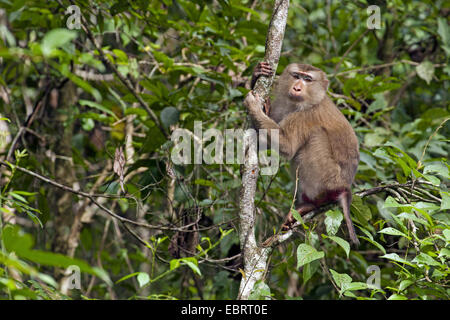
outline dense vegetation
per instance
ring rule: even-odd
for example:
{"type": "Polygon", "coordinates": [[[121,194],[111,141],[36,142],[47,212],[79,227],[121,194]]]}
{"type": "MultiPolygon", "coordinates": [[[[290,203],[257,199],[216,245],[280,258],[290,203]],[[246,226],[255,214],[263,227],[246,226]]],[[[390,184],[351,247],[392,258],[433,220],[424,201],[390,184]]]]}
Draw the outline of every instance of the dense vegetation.
{"type": "MultiPolygon", "coordinates": [[[[194,121],[202,121],[202,130],[244,128],[247,119],[242,101],[249,88],[247,82],[256,63],[264,56],[265,38],[272,10],[272,1],[215,0],[211,1],[170,0],[134,1],[71,1],[1,0],[0,13],[0,297],[7,299],[235,299],[242,274],[237,226],[241,180],[239,164],[212,164],[176,165],[172,163],[170,133],[178,127],[194,131],[194,121]],[[64,276],[72,275],[74,265],[79,267],[81,281],[79,290],[63,288],[64,276]],[[83,17],[77,27],[76,10],[69,5],[77,5],[83,17]]],[[[326,71],[330,81],[329,94],[354,127],[360,142],[361,159],[353,190],[352,214],[362,246],[350,248],[340,212],[336,206],[303,225],[296,236],[274,250],[264,284],[258,287],[253,298],[356,299],[449,299],[450,220],[449,162],[450,27],[448,23],[450,4],[445,1],[291,1],[278,73],[290,62],[308,62],[326,71]],[[367,28],[370,4],[379,5],[381,21],[378,29],[367,28]]],[[[259,177],[256,203],[258,239],[262,241],[279,228],[292,203],[294,184],[289,175],[289,164],[283,160],[277,175],[259,177]]]]}

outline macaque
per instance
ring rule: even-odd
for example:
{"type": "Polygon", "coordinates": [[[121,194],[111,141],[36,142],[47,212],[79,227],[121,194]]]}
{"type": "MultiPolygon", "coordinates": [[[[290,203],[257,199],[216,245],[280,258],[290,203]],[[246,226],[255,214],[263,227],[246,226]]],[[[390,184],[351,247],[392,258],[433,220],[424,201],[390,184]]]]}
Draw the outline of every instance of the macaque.
{"type": "MultiPolygon", "coordinates": [[[[295,209],[302,215],[318,207],[328,203],[338,202],[342,208],[351,240],[355,245],[359,244],[350,215],[350,206],[352,198],[351,185],[355,176],[359,160],[359,153],[358,140],[352,127],[326,93],[329,81],[323,71],[310,65],[296,63],[288,65],[279,78],[275,91],[275,98],[269,109],[267,101],[263,102],[259,96],[250,91],[246,97],[244,103],[257,129],[268,129],[269,141],[271,129],[277,129],[279,136],[279,153],[291,161],[291,171],[298,174],[299,182],[299,190],[295,209]]],[[[252,80],[252,88],[259,76],[270,76],[273,72],[269,64],[262,62],[256,67],[252,80]]],[[[283,229],[290,229],[295,221],[293,215],[289,213],[283,225],[283,229]]]]}

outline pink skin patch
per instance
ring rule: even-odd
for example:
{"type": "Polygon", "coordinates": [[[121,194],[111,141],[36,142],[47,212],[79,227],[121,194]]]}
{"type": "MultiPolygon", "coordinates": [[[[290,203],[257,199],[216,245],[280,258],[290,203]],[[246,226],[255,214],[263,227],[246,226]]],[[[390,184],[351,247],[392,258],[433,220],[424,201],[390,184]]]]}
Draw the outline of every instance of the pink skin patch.
{"type": "Polygon", "coordinates": [[[303,192],[302,197],[303,203],[307,203],[312,204],[317,207],[319,207],[324,204],[328,203],[335,202],[339,199],[339,197],[342,193],[347,191],[347,189],[343,188],[335,190],[330,190],[325,192],[320,195],[315,199],[311,199],[308,197],[303,192]]]}

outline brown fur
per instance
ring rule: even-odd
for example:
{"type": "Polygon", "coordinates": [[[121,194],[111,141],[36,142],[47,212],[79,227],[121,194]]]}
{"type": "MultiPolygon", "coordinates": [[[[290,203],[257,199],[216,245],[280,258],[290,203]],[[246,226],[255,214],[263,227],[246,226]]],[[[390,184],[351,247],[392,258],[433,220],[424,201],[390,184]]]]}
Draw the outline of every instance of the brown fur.
{"type": "Polygon", "coordinates": [[[328,83],[326,76],[321,70],[312,66],[303,64],[290,64],[282,73],[275,91],[275,98],[270,108],[270,118],[262,110],[262,101],[250,91],[244,102],[255,124],[258,129],[279,129],[279,152],[291,161],[292,172],[298,171],[301,192],[304,196],[303,201],[299,200],[299,206],[307,199],[311,199],[311,204],[316,199],[322,199],[327,198],[327,194],[336,193],[336,197],[328,201],[339,201],[343,209],[349,231],[353,242],[358,243],[350,217],[349,208],[351,201],[351,185],[355,176],[359,160],[359,151],[357,138],[352,127],[340,111],[326,94],[328,83]],[[306,72],[313,75],[313,81],[309,82],[294,78],[291,73],[306,72]],[[297,95],[294,99],[289,95],[292,91],[297,95]],[[297,91],[293,90],[296,85],[297,91]]]}

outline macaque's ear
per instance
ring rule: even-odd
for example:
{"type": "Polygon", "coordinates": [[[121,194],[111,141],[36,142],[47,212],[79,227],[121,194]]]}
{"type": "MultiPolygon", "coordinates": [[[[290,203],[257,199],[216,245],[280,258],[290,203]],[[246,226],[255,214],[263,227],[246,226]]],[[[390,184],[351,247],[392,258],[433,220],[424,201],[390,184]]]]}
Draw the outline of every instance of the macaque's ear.
{"type": "Polygon", "coordinates": [[[328,90],[329,82],[329,80],[325,78],[323,81],[323,85],[326,92],[328,90]]]}

